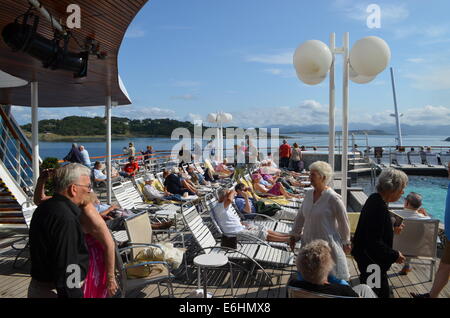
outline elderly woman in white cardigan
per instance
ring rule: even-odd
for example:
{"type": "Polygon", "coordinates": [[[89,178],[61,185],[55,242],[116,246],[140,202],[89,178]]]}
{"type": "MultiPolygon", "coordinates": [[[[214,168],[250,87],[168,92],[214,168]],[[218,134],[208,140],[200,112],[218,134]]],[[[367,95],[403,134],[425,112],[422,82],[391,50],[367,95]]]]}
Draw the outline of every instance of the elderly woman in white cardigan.
{"type": "Polygon", "coordinates": [[[306,192],[303,203],[295,220],[291,233],[290,245],[294,249],[295,243],[300,239],[303,246],[314,240],[321,239],[327,241],[332,251],[332,255],[335,265],[332,273],[336,278],[346,280],[350,277],[346,258],[345,254],[351,252],[350,229],[346,208],[343,203],[340,195],[328,186],[333,176],[331,167],[328,163],[321,161],[317,161],[309,166],[312,189],[306,192]]]}

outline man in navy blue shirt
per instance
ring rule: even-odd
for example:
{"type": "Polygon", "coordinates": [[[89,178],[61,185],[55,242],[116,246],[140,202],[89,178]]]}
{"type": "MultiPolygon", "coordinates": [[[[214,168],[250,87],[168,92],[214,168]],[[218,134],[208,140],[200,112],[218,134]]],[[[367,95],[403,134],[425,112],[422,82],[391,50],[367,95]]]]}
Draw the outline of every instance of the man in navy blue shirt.
{"type": "Polygon", "coordinates": [[[81,285],[86,276],[89,263],[89,256],[79,218],[81,213],[80,206],[92,188],[90,181],[90,169],[80,164],[71,163],[55,171],[55,195],[41,203],[34,212],[30,227],[29,236],[31,264],[31,280],[28,292],[28,298],[49,298],[53,297],[64,298],[83,298],[83,293],[81,285]]]}

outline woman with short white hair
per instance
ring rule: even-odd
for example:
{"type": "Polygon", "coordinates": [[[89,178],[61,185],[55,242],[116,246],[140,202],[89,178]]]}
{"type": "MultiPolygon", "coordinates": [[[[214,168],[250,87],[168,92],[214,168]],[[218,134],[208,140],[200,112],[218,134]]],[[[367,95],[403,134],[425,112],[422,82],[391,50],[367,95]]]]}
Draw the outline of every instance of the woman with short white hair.
{"type": "Polygon", "coordinates": [[[321,239],[328,242],[335,265],[332,271],[333,275],[339,279],[348,280],[350,276],[347,263],[346,254],[351,250],[349,221],[347,214],[347,210],[342,201],[341,196],[328,186],[333,176],[331,167],[328,163],[321,161],[317,161],[309,166],[310,172],[310,179],[313,189],[306,191],[304,200],[295,220],[291,233],[291,247],[295,248],[295,242],[300,239],[303,246],[314,240],[321,239]]]}
{"type": "MultiPolygon", "coordinates": [[[[395,202],[399,200],[408,182],[408,176],[402,171],[391,168],[386,168],[380,175],[377,180],[376,188],[377,192],[370,195],[363,206],[354,237],[352,254],[357,262],[360,273],[360,282],[364,284],[373,272],[373,264],[378,269],[380,276],[378,288],[374,288],[375,293],[381,298],[389,298],[390,296],[387,272],[393,263],[403,263],[405,258],[400,252],[393,249],[394,227],[388,207],[388,202],[395,202]]],[[[395,231],[398,235],[403,227],[396,227],[395,231]]]]}
{"type": "Polygon", "coordinates": [[[326,241],[322,240],[314,240],[301,248],[296,260],[297,270],[299,274],[296,279],[290,281],[287,285],[294,287],[301,288],[308,291],[323,294],[349,297],[376,298],[376,296],[368,285],[358,285],[352,288],[347,283],[332,279],[329,274],[334,264],[331,255],[331,249],[326,241]]]}

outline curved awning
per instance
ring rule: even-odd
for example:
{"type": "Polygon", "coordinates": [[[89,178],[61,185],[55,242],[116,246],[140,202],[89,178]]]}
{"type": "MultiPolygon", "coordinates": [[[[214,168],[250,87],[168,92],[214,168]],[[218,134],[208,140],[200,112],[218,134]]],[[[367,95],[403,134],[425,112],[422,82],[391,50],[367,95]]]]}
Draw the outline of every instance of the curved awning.
{"type": "MultiPolygon", "coordinates": [[[[81,28],[71,30],[76,39],[82,44],[88,36],[94,38],[100,45],[100,51],[107,52],[107,57],[103,60],[91,55],[89,59],[87,77],[81,78],[74,78],[73,73],[63,70],[53,70],[43,67],[40,61],[22,52],[14,52],[8,47],[0,35],[0,69],[9,74],[28,82],[39,81],[39,107],[55,107],[96,106],[105,104],[105,96],[111,96],[113,101],[117,101],[118,105],[126,105],[132,103],[119,79],[118,68],[118,52],[126,31],[135,16],[148,0],[78,0],[74,2],[81,7],[81,28]]],[[[13,22],[20,15],[27,11],[29,4],[27,0],[1,0],[0,5],[0,32],[8,24],[13,22]]],[[[0,88],[0,104],[7,104],[25,106],[30,106],[30,85],[20,87],[8,88],[0,88]]],[[[65,12],[68,5],[72,4],[74,0],[40,0],[41,4],[55,17],[65,20],[69,14],[65,12]]],[[[53,37],[50,22],[41,16],[38,30],[39,34],[49,39],[53,37]]],[[[80,52],[80,48],[72,39],[69,46],[69,51],[80,52]]]]}
{"type": "Polygon", "coordinates": [[[28,82],[24,80],[17,77],[11,75],[7,73],[0,70],[0,88],[8,88],[24,86],[28,84],[28,82]]]}

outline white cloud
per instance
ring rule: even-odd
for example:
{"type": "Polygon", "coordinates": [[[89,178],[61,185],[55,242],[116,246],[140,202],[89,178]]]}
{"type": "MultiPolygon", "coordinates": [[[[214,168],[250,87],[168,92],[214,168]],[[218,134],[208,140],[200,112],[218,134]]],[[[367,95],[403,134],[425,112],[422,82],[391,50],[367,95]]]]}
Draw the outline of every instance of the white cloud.
{"type": "Polygon", "coordinates": [[[188,122],[194,123],[196,121],[204,121],[204,116],[203,116],[199,114],[188,113],[184,118],[185,121],[190,121],[188,122]]]}
{"type": "Polygon", "coordinates": [[[273,74],[271,75],[279,76],[285,78],[291,78],[296,77],[296,75],[294,69],[286,69],[274,68],[271,68],[267,69],[262,70],[266,73],[273,74]]]}
{"type": "Polygon", "coordinates": [[[125,34],[125,38],[133,39],[134,38],[140,38],[145,36],[146,35],[146,31],[140,27],[138,26],[130,26],[127,30],[125,34]]]}
{"type": "Polygon", "coordinates": [[[176,118],[176,112],[172,110],[156,107],[146,107],[126,106],[122,106],[115,109],[113,113],[114,116],[122,117],[126,117],[132,119],[160,118],[176,118]]]}
{"type": "MultiPolygon", "coordinates": [[[[364,1],[364,2],[352,0],[334,0],[333,7],[337,10],[341,12],[348,18],[352,20],[359,21],[366,21],[370,13],[366,12],[368,6],[374,2],[368,1],[364,1]]],[[[406,5],[407,4],[378,3],[375,3],[380,6],[381,12],[381,25],[386,24],[392,24],[400,22],[407,19],[409,16],[409,11],[406,5]]]]}
{"type": "Polygon", "coordinates": [[[172,86],[177,87],[184,87],[182,88],[191,87],[197,87],[201,85],[201,82],[197,81],[188,80],[185,80],[181,81],[173,81],[172,86]]]}
{"type": "Polygon", "coordinates": [[[417,40],[418,39],[424,38],[433,42],[439,42],[447,40],[448,35],[450,32],[450,26],[446,24],[440,25],[433,25],[425,26],[409,25],[406,27],[395,28],[394,33],[394,37],[397,39],[402,39],[414,36],[417,40]]]}
{"type": "Polygon", "coordinates": [[[255,108],[240,112],[233,112],[233,121],[230,125],[236,125],[242,127],[266,127],[272,125],[299,125],[320,124],[324,124],[328,123],[328,106],[322,106],[319,102],[312,100],[306,100],[301,102],[298,106],[291,107],[289,106],[282,106],[267,108],[255,108]]]}
{"type": "MultiPolygon", "coordinates": [[[[400,111],[405,115],[401,118],[401,122],[410,125],[447,125],[450,121],[450,107],[444,106],[437,106],[427,105],[421,108],[411,108],[400,111]]],[[[389,110],[371,114],[366,112],[362,113],[352,113],[350,120],[353,123],[369,123],[374,125],[387,124],[395,124],[395,119],[389,115],[394,112],[389,110]]]]}
{"type": "Polygon", "coordinates": [[[407,62],[414,63],[421,63],[425,62],[425,59],[421,58],[411,58],[407,59],[407,62]]]}
{"type": "Polygon", "coordinates": [[[289,50],[289,51],[273,54],[267,54],[249,55],[244,58],[248,62],[253,62],[267,64],[285,65],[292,64],[293,62],[293,56],[294,50],[289,50]]]}
{"type": "Polygon", "coordinates": [[[450,66],[448,65],[444,66],[442,65],[439,67],[434,67],[425,69],[419,73],[408,73],[403,76],[410,79],[414,82],[411,84],[413,88],[424,90],[446,90],[450,89],[450,66]]]}
{"type": "Polygon", "coordinates": [[[187,94],[183,95],[177,96],[172,96],[171,99],[178,100],[185,100],[187,101],[191,100],[195,100],[199,99],[195,96],[191,94],[187,94]]]}

